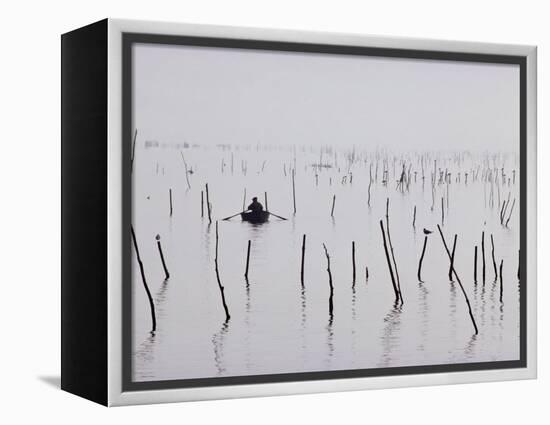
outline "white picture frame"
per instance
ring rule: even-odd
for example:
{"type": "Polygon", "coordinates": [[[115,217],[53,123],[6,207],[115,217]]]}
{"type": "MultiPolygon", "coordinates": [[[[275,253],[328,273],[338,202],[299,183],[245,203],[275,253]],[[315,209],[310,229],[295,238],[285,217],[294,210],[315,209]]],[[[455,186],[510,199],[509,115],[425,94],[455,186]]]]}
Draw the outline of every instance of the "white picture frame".
{"type": "MultiPolygon", "coordinates": [[[[107,133],[104,141],[106,176],[106,216],[105,243],[106,263],[100,265],[105,268],[106,293],[97,295],[101,300],[105,295],[107,313],[105,335],[105,351],[95,355],[105,356],[105,369],[98,369],[101,380],[81,385],[99,385],[101,397],[93,396],[74,386],[61,384],[65,389],[110,406],[232,398],[343,391],[527,379],[535,379],[537,374],[537,286],[536,270],[537,232],[536,194],[537,158],[536,134],[537,82],[536,47],[530,46],[433,40],[251,28],[247,28],[108,19],[102,23],[100,31],[107,31],[105,49],[106,55],[107,133]],[[521,125],[522,152],[526,165],[525,180],[521,195],[524,199],[526,256],[525,271],[527,278],[525,300],[524,333],[526,354],[523,367],[468,370],[436,373],[410,373],[398,375],[371,376],[273,382],[204,385],[182,388],[175,386],[125,390],[123,369],[125,362],[122,307],[124,303],[124,262],[121,255],[130,246],[128,240],[124,241],[124,205],[127,188],[124,179],[127,130],[123,127],[125,110],[123,95],[125,77],[123,64],[126,34],[157,36],[212,38],[226,40],[259,40],[265,43],[293,43],[305,45],[377,49],[387,52],[424,52],[427,59],[438,55],[461,56],[471,61],[482,56],[515,57],[520,63],[524,80],[521,125]]],[[[65,344],[71,344],[74,332],[85,332],[90,323],[79,324],[73,320],[64,336],[65,344]]],[[[69,286],[77,284],[68,271],[64,278],[65,292],[70,293],[69,286]]],[[[79,366],[63,371],[68,383],[79,366]]],[[[64,302],[77,308],[79,300],[68,295],[64,302]]],[[[70,232],[75,228],[67,228],[68,240],[67,245],[71,245],[70,232]]],[[[72,258],[64,257],[64,267],[72,258]]],[[[69,323],[69,312],[64,319],[69,323]]],[[[73,175],[67,172],[68,179],[73,175]]]]}

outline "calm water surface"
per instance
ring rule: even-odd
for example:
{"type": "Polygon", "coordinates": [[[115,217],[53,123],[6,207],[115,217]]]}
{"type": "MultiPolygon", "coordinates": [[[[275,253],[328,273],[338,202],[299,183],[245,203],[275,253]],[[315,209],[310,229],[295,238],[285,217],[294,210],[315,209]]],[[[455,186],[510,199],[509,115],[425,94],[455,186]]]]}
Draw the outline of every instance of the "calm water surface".
{"type": "Polygon", "coordinates": [[[157,332],[151,336],[151,316],[134,251],[132,255],[133,291],[133,380],[143,381],[472,362],[519,359],[519,291],[517,275],[519,239],[519,175],[516,171],[515,185],[507,180],[518,167],[517,156],[500,154],[494,163],[491,155],[463,156],[459,162],[456,156],[431,152],[430,159],[437,158],[437,167],[451,172],[451,183],[438,185],[433,194],[430,181],[434,163],[425,161],[423,182],[420,155],[398,153],[394,171],[393,155],[388,156],[388,184],[382,184],[385,153],[380,155],[376,174],[376,152],[357,154],[351,167],[344,151],[335,154],[299,148],[196,148],[181,149],[192,172],[188,190],[180,150],[172,147],[147,148],[138,145],[133,176],[133,223],[157,314],[157,332]],[[229,221],[219,221],[219,266],[231,318],[226,324],[214,268],[215,221],[242,210],[243,189],[247,188],[247,206],[253,195],[262,201],[267,190],[270,211],[289,218],[286,222],[272,217],[269,223],[257,225],[241,222],[239,217],[229,221]],[[390,230],[405,304],[396,307],[379,224],[385,217],[386,197],[389,201],[390,230]],[[455,265],[470,301],[480,334],[474,335],[461,287],[448,279],[449,262],[436,226],[442,223],[440,198],[444,198],[443,230],[449,246],[457,233],[455,265]],[[501,169],[507,174],[505,184],[493,185],[482,181],[482,171],[488,167],[501,169]],[[401,169],[400,158],[412,164],[409,191],[395,190],[401,169]],[[499,206],[510,194],[511,201],[518,198],[507,228],[500,225],[499,206]],[[500,302],[500,281],[495,281],[489,235],[493,234],[497,267],[503,259],[503,298],[500,302]],[[334,285],[334,312],[329,316],[329,286],[323,242],[329,251],[334,285]],[[210,225],[206,214],[201,218],[201,192],[208,182],[214,222],[210,225]],[[424,239],[423,228],[430,229],[422,273],[424,283],[417,280],[418,261],[424,239]],[[165,281],[155,239],[159,233],[171,278],[165,281]],[[299,283],[302,235],[307,234],[304,287],[299,283]],[[485,232],[486,280],[484,285],[481,276],[481,233],[485,232]],[[249,279],[244,278],[247,241],[252,240],[249,279]],[[296,215],[293,211],[291,168],[296,167],[296,215]],[[478,283],[473,280],[474,245],[478,245],[478,283]],[[352,278],[352,240],[356,245],[356,282],[352,278]],[[367,203],[371,162],[373,178],[370,207],[367,203]],[[480,165],[479,180],[472,182],[472,171],[480,165]],[[173,215],[169,215],[169,192],[172,187],[173,215]],[[331,212],[333,194],[337,196],[333,218],[331,212]],[[312,167],[320,162],[332,166],[324,168],[312,167]],[[411,226],[416,205],[416,227],[411,226]],[[467,185],[464,173],[469,172],[467,185]]]}

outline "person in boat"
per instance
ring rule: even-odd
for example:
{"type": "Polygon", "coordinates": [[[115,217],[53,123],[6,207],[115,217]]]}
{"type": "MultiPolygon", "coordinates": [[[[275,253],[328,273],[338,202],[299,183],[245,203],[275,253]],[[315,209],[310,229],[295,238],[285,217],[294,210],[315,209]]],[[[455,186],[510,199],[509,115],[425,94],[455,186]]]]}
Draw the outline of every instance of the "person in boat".
{"type": "Polygon", "coordinates": [[[248,210],[254,213],[259,213],[263,211],[263,205],[259,202],[257,197],[253,197],[252,202],[248,207],[247,210],[248,210]]]}

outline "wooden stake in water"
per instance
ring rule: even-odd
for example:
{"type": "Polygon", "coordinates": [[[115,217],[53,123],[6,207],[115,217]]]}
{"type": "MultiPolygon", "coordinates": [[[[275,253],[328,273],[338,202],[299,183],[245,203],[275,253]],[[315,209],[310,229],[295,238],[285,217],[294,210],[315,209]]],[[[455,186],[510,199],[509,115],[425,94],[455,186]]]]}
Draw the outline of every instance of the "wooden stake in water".
{"type": "Polygon", "coordinates": [[[146,281],[143,263],[141,259],[133,226],[131,226],[131,233],[134,246],[140,270],[142,280],[149,302],[152,319],[152,328],[151,333],[154,333],[156,330],[156,317],[154,304],[152,296],[146,281]]]}
{"type": "Polygon", "coordinates": [[[212,220],[211,219],[211,206],[209,198],[209,194],[208,183],[206,183],[205,186],[207,210],[208,214],[209,223],[211,224],[212,220]]]}
{"type": "Polygon", "coordinates": [[[390,249],[393,265],[395,272],[396,279],[400,302],[403,304],[403,300],[400,285],[400,279],[398,271],[392,242],[391,238],[389,220],[389,198],[387,198],[386,207],[386,231],[388,240],[388,244],[390,249]]]}
{"type": "Polygon", "coordinates": [[[506,206],[506,201],[502,201],[502,207],[500,209],[500,224],[505,224],[503,223],[504,217],[504,209],[506,206]]]}
{"type": "Polygon", "coordinates": [[[502,304],[503,301],[503,272],[502,274],[503,267],[503,260],[501,260],[499,271],[500,279],[500,295],[499,299],[502,304]]]}
{"type": "Polygon", "coordinates": [[[180,151],[181,156],[184,164],[186,181],[188,188],[188,190],[192,188],[191,187],[189,179],[189,172],[187,164],[184,157],[183,152],[180,151]]]}
{"type": "Polygon", "coordinates": [[[514,198],[512,205],[512,206],[509,213],[508,218],[505,223],[505,227],[508,227],[508,224],[511,218],[513,210],[515,205],[516,199],[514,198]]]}
{"type": "Polygon", "coordinates": [[[477,263],[478,251],[478,247],[476,244],[474,251],[474,283],[477,284],[477,263]]]}
{"type": "Polygon", "coordinates": [[[268,205],[268,201],[267,192],[264,192],[265,209],[267,211],[269,211],[268,205]]]}
{"type": "Polygon", "coordinates": [[[217,281],[221,296],[222,302],[226,317],[226,322],[230,321],[230,316],[226,302],[224,292],[224,288],[221,283],[219,272],[218,261],[218,250],[219,242],[218,225],[218,221],[216,221],[216,225],[215,234],[216,238],[215,251],[215,270],[217,281]]]}
{"type": "Polygon", "coordinates": [[[172,199],[172,190],[170,187],[169,192],[169,197],[170,213],[170,217],[171,217],[173,212],[172,199]]]}
{"type": "Polygon", "coordinates": [[[243,213],[245,211],[246,201],[246,188],[244,188],[243,201],[242,205],[242,209],[243,213]]]}
{"type": "Polygon", "coordinates": [[[335,201],[336,196],[334,195],[333,194],[333,199],[331,211],[331,217],[335,216],[334,215],[335,201]]]}
{"type": "Polygon", "coordinates": [[[391,280],[395,295],[395,303],[397,304],[399,302],[400,296],[399,298],[399,293],[394,276],[393,271],[392,265],[388,249],[386,240],[386,236],[382,220],[380,220],[380,226],[383,238],[383,244],[386,258],[388,266],[390,273],[391,280]]]}
{"type": "Polygon", "coordinates": [[[457,239],[457,235],[455,233],[454,237],[453,246],[451,254],[450,265],[448,275],[450,281],[452,281],[454,263],[456,246],[457,239]]]}
{"type": "Polygon", "coordinates": [[[302,246],[301,265],[301,285],[304,286],[304,269],[305,259],[306,239],[306,234],[303,235],[302,246]]]}
{"type": "Polygon", "coordinates": [[[323,242],[323,246],[325,253],[327,261],[327,271],[329,279],[329,287],[330,291],[329,298],[329,314],[332,319],[333,313],[333,296],[334,290],[333,286],[332,275],[330,265],[330,257],[328,253],[328,251],[325,244],[323,242]]]}
{"type": "Polygon", "coordinates": [[[295,169],[292,169],[292,186],[293,200],[294,214],[296,214],[296,202],[295,183],[295,169]]]}
{"type": "Polygon", "coordinates": [[[413,220],[412,224],[414,230],[415,227],[416,217],[416,205],[414,206],[413,215],[413,220]]]}
{"type": "Polygon", "coordinates": [[[428,237],[429,236],[425,235],[422,252],[420,257],[417,275],[419,282],[423,282],[422,278],[421,277],[421,269],[425,253],[427,244],[428,237]]]}
{"type": "Polygon", "coordinates": [[[164,257],[160,241],[160,235],[157,234],[156,237],[157,245],[159,252],[162,264],[165,274],[165,279],[169,279],[170,275],[167,268],[164,257]]]}
{"type": "Polygon", "coordinates": [[[201,190],[201,218],[205,217],[204,216],[204,191],[201,190]]]}
{"type": "Polygon", "coordinates": [[[510,191],[506,201],[504,202],[504,206],[501,211],[500,219],[501,225],[504,225],[504,219],[505,219],[509,204],[510,200],[511,193],[510,191]]]}
{"type": "Polygon", "coordinates": [[[491,239],[492,255],[492,259],[494,270],[494,280],[496,283],[498,276],[497,267],[495,257],[495,252],[494,245],[493,234],[491,234],[491,239]]]}
{"type": "Polygon", "coordinates": [[[444,223],[444,199],[445,198],[441,197],[441,224],[443,227],[444,223]]]}
{"type": "Polygon", "coordinates": [[[486,271],[485,252],[484,235],[484,231],[482,231],[481,249],[482,251],[482,277],[483,285],[485,285],[486,275],[486,271]]]}
{"type": "MultiPolygon", "coordinates": [[[[456,271],[453,266],[453,273],[460,287],[466,302],[470,318],[474,327],[475,332],[476,336],[478,334],[478,330],[468,297],[466,293],[458,275],[456,271]]],[[[440,226],[437,225],[446,252],[448,256],[449,260],[451,260],[451,255],[448,248],[440,226]]]]}
{"type": "Polygon", "coordinates": [[[372,177],[372,163],[370,164],[369,173],[369,177],[368,194],[368,199],[367,203],[370,208],[371,192],[371,187],[373,178],[372,177]]]}
{"type": "Polygon", "coordinates": [[[244,277],[248,278],[249,265],[251,246],[251,240],[248,240],[247,254],[246,259],[246,264],[244,277]]]}
{"type": "Polygon", "coordinates": [[[356,278],[356,266],[355,247],[355,241],[352,241],[352,280],[353,286],[355,286],[356,278]]]}

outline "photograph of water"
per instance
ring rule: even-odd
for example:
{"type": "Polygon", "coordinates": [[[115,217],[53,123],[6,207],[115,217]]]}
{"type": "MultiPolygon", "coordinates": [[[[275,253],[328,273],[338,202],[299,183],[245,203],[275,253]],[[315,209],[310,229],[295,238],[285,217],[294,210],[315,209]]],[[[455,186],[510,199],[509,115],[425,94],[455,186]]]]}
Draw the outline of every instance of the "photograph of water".
{"type": "Polygon", "coordinates": [[[520,206],[519,67],[513,65],[151,44],[133,45],[132,174],[131,352],[133,381],[138,382],[519,360],[520,354],[520,206]]]}

